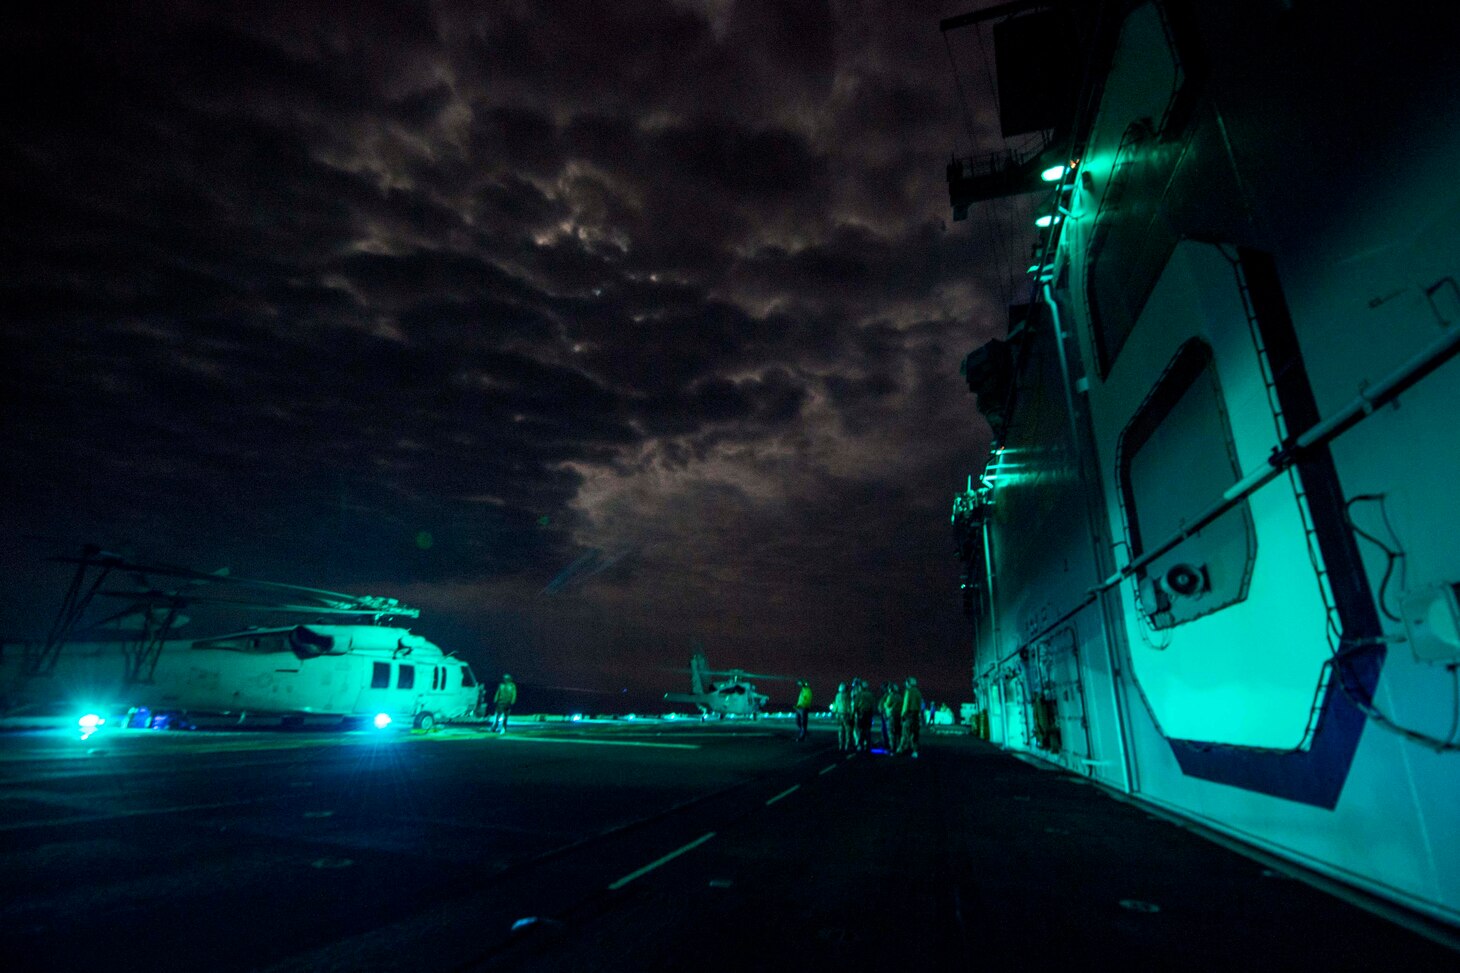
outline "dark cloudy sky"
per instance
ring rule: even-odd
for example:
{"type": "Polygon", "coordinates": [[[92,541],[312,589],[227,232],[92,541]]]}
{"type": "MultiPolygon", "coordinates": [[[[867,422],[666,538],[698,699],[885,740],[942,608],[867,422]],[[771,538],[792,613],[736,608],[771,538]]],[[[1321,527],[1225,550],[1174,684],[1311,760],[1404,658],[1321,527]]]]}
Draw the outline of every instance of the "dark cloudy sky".
{"type": "Polygon", "coordinates": [[[546,684],[658,686],[701,638],[713,662],[822,678],[919,675],[945,696],[963,696],[970,654],[948,531],[949,500],[981,458],[987,435],[957,372],[961,356],[1002,328],[998,271],[972,224],[949,223],[943,168],[951,150],[968,148],[937,20],[978,4],[761,0],[626,0],[349,5],[247,2],[47,4],[8,25],[1,43],[10,99],[3,125],[3,418],[3,632],[32,631],[59,602],[61,573],[42,559],[90,540],[140,556],[326,587],[398,595],[425,609],[416,629],[492,671],[546,684]]]}

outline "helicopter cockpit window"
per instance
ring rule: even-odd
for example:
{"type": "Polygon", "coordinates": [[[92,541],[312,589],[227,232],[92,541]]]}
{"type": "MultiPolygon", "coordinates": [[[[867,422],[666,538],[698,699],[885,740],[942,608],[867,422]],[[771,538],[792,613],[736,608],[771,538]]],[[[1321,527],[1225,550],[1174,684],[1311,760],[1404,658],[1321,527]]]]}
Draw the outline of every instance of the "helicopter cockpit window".
{"type": "Polygon", "coordinates": [[[473,687],[477,685],[476,681],[472,672],[468,666],[461,669],[462,677],[462,686],[468,688],[473,687]]]}
{"type": "Polygon", "coordinates": [[[397,683],[397,688],[408,689],[414,687],[415,673],[415,667],[412,665],[401,664],[399,668],[397,683]]]}
{"type": "Polygon", "coordinates": [[[376,662],[373,665],[371,688],[376,689],[389,688],[390,670],[390,663],[376,662]]]}
{"type": "Polygon", "coordinates": [[[299,655],[317,655],[334,653],[336,640],[334,636],[315,632],[305,626],[301,625],[288,632],[287,641],[289,648],[299,655]]]}
{"type": "Polygon", "coordinates": [[[737,684],[723,688],[719,691],[723,695],[742,695],[746,692],[746,688],[742,685],[737,684]]]}

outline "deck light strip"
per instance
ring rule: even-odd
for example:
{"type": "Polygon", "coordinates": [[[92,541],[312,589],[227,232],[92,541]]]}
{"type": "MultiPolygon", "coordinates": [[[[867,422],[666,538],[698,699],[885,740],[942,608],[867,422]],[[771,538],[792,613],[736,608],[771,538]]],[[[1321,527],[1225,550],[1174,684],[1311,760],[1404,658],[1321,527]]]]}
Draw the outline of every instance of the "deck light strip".
{"type": "Polygon", "coordinates": [[[793,793],[800,788],[799,784],[792,786],[784,791],[767,800],[764,805],[769,806],[779,801],[793,793]]]}

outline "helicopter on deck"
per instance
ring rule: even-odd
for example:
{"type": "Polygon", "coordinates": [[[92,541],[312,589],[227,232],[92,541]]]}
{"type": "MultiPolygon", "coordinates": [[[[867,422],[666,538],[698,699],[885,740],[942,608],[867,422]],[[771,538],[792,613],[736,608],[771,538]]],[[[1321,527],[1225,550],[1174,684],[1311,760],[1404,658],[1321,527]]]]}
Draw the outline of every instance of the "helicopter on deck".
{"type": "Polygon", "coordinates": [[[168,714],[185,726],[187,714],[263,717],[294,723],[323,716],[350,722],[371,720],[377,728],[400,722],[427,730],[440,721],[470,715],[478,703],[479,686],[468,664],[398,624],[398,620],[419,618],[419,611],[391,598],[351,595],[294,585],[232,577],[225,569],[211,574],[175,566],[143,564],[88,544],[80,556],[54,559],[77,566],[57,616],[43,640],[0,643],[0,709],[13,715],[67,705],[93,726],[116,714],[168,714]],[[308,616],[305,624],[251,627],[196,639],[178,637],[192,606],[219,606],[245,611],[308,616]],[[95,598],[119,599],[125,607],[99,620],[81,624],[95,598]],[[132,585],[110,588],[103,585],[119,577],[130,577],[132,585]]]}
{"type": "Polygon", "coordinates": [[[720,671],[710,670],[705,653],[697,652],[690,659],[691,693],[670,692],[664,695],[664,701],[694,705],[699,708],[703,719],[712,713],[721,716],[748,716],[753,718],[763,711],[769,697],[756,691],[751,679],[783,681],[789,677],[749,673],[738,669],[720,671]],[[726,677],[717,681],[710,681],[710,677],[726,677]]]}

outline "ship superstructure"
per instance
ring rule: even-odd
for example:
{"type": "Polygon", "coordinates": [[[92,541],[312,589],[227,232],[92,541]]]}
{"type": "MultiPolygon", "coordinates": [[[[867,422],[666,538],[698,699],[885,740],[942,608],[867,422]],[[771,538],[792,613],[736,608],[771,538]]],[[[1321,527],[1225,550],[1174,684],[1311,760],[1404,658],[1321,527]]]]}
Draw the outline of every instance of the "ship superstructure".
{"type": "Polygon", "coordinates": [[[1009,336],[969,355],[966,377],[994,434],[989,460],[955,504],[967,608],[975,623],[973,684],[978,732],[1006,747],[1031,752],[1165,810],[1442,921],[1460,924],[1460,533],[1453,478],[1460,472],[1460,202],[1454,172],[1460,149],[1456,15],[1436,7],[1285,2],[1006,4],[944,25],[995,31],[1005,130],[1039,130],[1037,146],[988,162],[956,158],[948,171],[955,216],[1007,193],[1034,193],[1027,303],[1011,309],[1009,336]],[[1029,38],[1047,37],[1079,67],[1051,71],[1046,88],[1021,102],[1004,61],[1030,54],[1029,38]]]}

